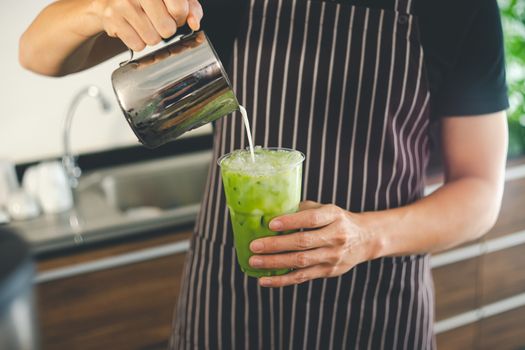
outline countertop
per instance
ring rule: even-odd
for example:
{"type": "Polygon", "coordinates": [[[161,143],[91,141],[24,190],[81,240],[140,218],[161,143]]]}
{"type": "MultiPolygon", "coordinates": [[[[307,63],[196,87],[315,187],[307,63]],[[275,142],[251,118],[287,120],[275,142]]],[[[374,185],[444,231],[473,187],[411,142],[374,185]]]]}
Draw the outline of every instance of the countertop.
{"type": "Polygon", "coordinates": [[[174,229],[192,224],[197,216],[211,158],[211,151],[207,150],[168,158],[95,171],[82,176],[75,196],[76,206],[71,210],[58,214],[47,214],[28,221],[13,221],[6,226],[20,234],[31,246],[33,253],[37,255],[81,246],[97,242],[163,229],[174,229]],[[122,203],[122,197],[129,201],[136,197],[155,201],[155,196],[171,195],[175,200],[170,203],[181,203],[171,207],[166,198],[159,198],[159,208],[149,204],[142,206],[128,207],[128,203],[122,203]],[[148,188],[148,180],[156,184],[157,188],[148,188]]]}

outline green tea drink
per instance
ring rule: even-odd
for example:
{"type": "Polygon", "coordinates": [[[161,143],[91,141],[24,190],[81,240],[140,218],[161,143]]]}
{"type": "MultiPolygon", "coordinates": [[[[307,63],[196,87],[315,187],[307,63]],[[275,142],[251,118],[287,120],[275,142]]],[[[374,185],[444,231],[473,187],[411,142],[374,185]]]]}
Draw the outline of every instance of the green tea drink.
{"type": "Polygon", "coordinates": [[[249,248],[250,243],[258,238],[286,233],[271,231],[268,227],[269,222],[275,217],[284,214],[296,212],[300,204],[303,154],[297,151],[286,149],[269,148],[265,149],[257,147],[254,154],[256,161],[252,161],[249,150],[238,150],[222,157],[218,162],[221,167],[221,173],[231,220],[233,228],[234,240],[238,261],[242,271],[250,276],[255,277],[278,275],[288,273],[289,269],[271,270],[253,269],[249,264],[249,258],[253,255],[249,248]]]}

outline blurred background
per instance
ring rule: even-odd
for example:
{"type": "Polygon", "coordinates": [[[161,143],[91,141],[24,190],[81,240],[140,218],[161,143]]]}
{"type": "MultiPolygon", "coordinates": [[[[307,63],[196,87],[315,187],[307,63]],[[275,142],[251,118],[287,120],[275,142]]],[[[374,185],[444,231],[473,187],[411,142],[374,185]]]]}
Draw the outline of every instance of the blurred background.
{"type": "MultiPolygon", "coordinates": [[[[0,133],[0,159],[8,159],[18,163],[30,162],[60,156],[62,151],[61,134],[65,115],[68,105],[76,93],[87,85],[94,84],[100,87],[102,93],[108,97],[114,107],[107,113],[103,114],[97,101],[90,99],[83,101],[72,127],[74,151],[80,154],[138,144],[115,100],[110,79],[112,71],[118,68],[118,63],[127,60],[129,54],[122,54],[87,71],[59,79],[39,76],[22,68],[18,62],[18,40],[24,31],[39,12],[52,1],[47,0],[23,1],[6,0],[2,4],[0,18],[3,30],[0,36],[0,43],[3,48],[0,53],[0,72],[2,79],[0,94],[2,101],[2,125],[0,133]]],[[[211,129],[205,127],[196,133],[209,133],[211,129]]]]}
{"type": "MultiPolygon", "coordinates": [[[[185,255],[203,191],[211,157],[212,129],[207,125],[185,135],[176,141],[152,151],[140,146],[117,105],[110,82],[111,73],[128,56],[123,54],[87,71],[59,79],[39,76],[22,69],[18,62],[18,41],[21,34],[41,9],[52,1],[45,0],[24,1],[4,0],[0,8],[0,101],[2,105],[0,123],[0,349],[165,349],[169,335],[174,306],[178,295],[185,255]],[[80,177],[73,192],[60,164],[64,151],[64,123],[68,110],[75,112],[69,139],[80,177]],[[101,109],[100,97],[110,102],[110,110],[101,109]],[[77,97],[78,107],[70,108],[77,97]]],[[[499,0],[505,35],[510,100],[509,119],[509,156],[506,187],[501,215],[494,229],[484,238],[436,255],[432,259],[436,293],[436,330],[439,349],[525,349],[525,191],[525,0],[499,0]]],[[[433,168],[429,173],[427,193],[432,191],[443,181],[439,171],[433,168]]]]}
{"type": "Polygon", "coordinates": [[[509,89],[509,93],[511,106],[509,110],[509,129],[510,127],[509,154],[511,158],[525,154],[525,2],[518,0],[499,0],[505,35],[505,46],[507,58],[507,68],[508,72],[507,76],[509,89]]]}

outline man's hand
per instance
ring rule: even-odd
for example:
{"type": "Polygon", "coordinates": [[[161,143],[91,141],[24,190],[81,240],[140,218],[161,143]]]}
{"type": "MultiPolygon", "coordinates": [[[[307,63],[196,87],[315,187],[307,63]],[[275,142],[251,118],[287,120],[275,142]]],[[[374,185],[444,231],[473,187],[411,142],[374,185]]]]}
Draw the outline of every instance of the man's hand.
{"type": "Polygon", "coordinates": [[[177,29],[187,23],[192,30],[198,30],[203,13],[200,3],[196,0],[96,0],[93,7],[103,29],[110,37],[120,38],[126,46],[136,51],[141,51],[148,45],[156,45],[164,38],[168,38],[174,35],[177,29]]]}
{"type": "Polygon", "coordinates": [[[281,216],[272,220],[269,225],[271,230],[280,231],[306,229],[305,231],[286,235],[262,238],[254,241],[250,244],[250,249],[256,254],[272,254],[270,255],[253,255],[250,260],[250,265],[255,268],[270,269],[292,268],[296,270],[283,276],[263,277],[259,280],[261,286],[270,287],[278,287],[301,283],[318,278],[332,277],[340,275],[348,271],[357,264],[374,258],[376,243],[372,236],[360,223],[359,214],[354,214],[334,205],[324,205],[310,201],[301,202],[300,210],[296,213],[281,216]]]}

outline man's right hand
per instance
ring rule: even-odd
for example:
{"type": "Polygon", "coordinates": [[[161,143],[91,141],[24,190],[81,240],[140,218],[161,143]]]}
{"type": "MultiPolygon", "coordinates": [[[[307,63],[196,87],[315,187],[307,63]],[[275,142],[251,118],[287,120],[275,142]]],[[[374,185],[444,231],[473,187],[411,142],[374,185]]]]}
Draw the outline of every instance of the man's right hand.
{"type": "Polygon", "coordinates": [[[202,8],[198,0],[96,0],[93,7],[103,29],[110,37],[120,38],[126,46],[135,51],[141,51],[148,45],[156,45],[163,39],[173,36],[179,28],[186,24],[193,30],[198,30],[203,13],[202,8]]]}

